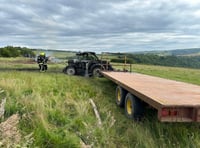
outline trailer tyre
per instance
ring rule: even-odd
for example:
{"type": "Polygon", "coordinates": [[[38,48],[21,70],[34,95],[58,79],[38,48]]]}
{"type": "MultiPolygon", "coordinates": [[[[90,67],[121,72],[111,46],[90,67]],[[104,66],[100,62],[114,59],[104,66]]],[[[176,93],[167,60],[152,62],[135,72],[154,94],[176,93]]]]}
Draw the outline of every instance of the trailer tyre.
{"type": "Polygon", "coordinates": [[[117,86],[116,91],[116,102],[118,106],[123,107],[124,107],[125,99],[127,92],[126,90],[119,86],[117,86]]]}
{"type": "Polygon", "coordinates": [[[140,120],[143,115],[144,111],[144,109],[143,104],[141,100],[135,96],[134,96],[130,93],[129,92],[126,96],[125,101],[125,112],[127,117],[131,119],[138,120],[136,121],[140,120]]]}

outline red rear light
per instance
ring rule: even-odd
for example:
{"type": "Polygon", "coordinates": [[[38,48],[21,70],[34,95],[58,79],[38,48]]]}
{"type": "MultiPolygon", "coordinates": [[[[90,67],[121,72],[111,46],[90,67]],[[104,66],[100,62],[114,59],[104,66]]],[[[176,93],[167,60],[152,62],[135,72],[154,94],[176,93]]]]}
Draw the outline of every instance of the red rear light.
{"type": "Polygon", "coordinates": [[[171,110],[170,113],[171,116],[176,116],[177,115],[177,111],[175,110],[171,110]]]}
{"type": "Polygon", "coordinates": [[[163,117],[170,116],[177,116],[178,112],[178,111],[173,109],[169,109],[163,108],[161,112],[161,116],[163,117]]]}
{"type": "Polygon", "coordinates": [[[169,110],[165,109],[162,109],[161,115],[164,117],[167,116],[169,116],[169,110]]]}

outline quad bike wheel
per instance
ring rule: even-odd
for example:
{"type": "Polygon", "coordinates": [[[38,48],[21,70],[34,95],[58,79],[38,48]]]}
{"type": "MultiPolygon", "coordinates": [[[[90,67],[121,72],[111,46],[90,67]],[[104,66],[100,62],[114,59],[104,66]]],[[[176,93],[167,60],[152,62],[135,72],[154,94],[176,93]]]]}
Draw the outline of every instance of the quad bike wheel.
{"type": "Polygon", "coordinates": [[[95,67],[92,72],[92,75],[95,77],[102,77],[101,72],[100,74],[101,68],[99,67],[95,67]]]}
{"type": "Polygon", "coordinates": [[[66,74],[71,75],[75,75],[76,72],[74,67],[67,67],[65,71],[66,74]]]}

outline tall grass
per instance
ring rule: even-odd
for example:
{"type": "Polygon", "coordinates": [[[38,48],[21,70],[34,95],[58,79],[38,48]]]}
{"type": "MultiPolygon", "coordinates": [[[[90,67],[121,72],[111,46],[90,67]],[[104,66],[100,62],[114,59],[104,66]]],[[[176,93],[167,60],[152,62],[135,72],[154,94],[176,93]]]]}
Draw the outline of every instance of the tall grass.
{"type": "MultiPolygon", "coordinates": [[[[135,122],[126,118],[124,115],[124,109],[118,108],[115,104],[115,84],[104,78],[89,78],[73,76],[68,76],[58,72],[62,66],[54,65],[45,73],[40,73],[36,71],[17,71],[13,70],[0,72],[0,88],[6,90],[7,101],[5,117],[8,117],[14,113],[18,113],[21,115],[20,128],[23,138],[20,146],[37,147],[56,147],[60,148],[69,147],[80,147],[80,140],[93,147],[131,147],[145,147],[149,148],[162,147],[200,147],[199,123],[160,123],[157,119],[155,111],[151,109],[146,109],[145,119],[141,122],[135,122]],[[89,98],[92,98],[97,106],[102,122],[102,127],[98,126],[97,120],[94,114],[93,109],[89,102],[89,98]],[[57,72],[54,72],[55,68],[57,72]]],[[[162,76],[168,78],[199,84],[198,80],[199,76],[199,70],[162,67],[139,65],[134,65],[134,71],[153,75],[162,76]],[[193,75],[189,77],[192,73],[193,75]]]]}

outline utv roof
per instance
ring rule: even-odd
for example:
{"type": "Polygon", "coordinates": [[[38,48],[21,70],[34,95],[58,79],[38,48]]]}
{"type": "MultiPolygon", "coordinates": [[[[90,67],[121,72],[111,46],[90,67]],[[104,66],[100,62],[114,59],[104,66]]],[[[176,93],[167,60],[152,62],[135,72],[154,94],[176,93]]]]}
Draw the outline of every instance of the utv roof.
{"type": "Polygon", "coordinates": [[[84,55],[89,54],[96,55],[95,52],[79,52],[75,54],[77,55],[81,56],[79,55],[84,55]]]}

